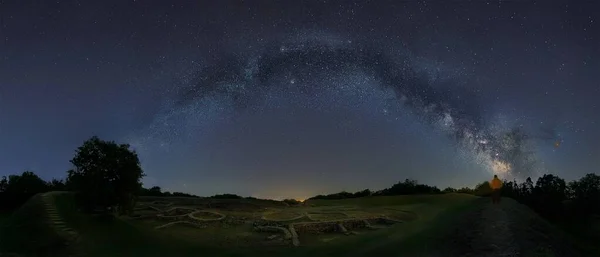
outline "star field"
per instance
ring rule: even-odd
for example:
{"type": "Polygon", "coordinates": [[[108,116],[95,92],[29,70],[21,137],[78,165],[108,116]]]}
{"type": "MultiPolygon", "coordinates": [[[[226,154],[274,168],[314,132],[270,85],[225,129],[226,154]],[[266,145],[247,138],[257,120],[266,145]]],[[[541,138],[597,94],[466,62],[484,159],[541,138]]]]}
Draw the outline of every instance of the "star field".
{"type": "Polygon", "coordinates": [[[291,2],[233,1],[187,3],[179,2],[112,1],[99,3],[77,1],[29,2],[1,1],[0,12],[0,175],[31,169],[45,177],[63,177],[75,148],[92,135],[131,144],[138,151],[146,174],[145,185],[203,195],[227,193],[273,198],[302,198],[344,190],[380,189],[406,177],[441,187],[470,186],[495,174],[510,179],[552,173],[571,180],[587,173],[598,172],[600,145],[598,113],[600,54],[599,4],[485,1],[472,2],[322,1],[291,2]]]}

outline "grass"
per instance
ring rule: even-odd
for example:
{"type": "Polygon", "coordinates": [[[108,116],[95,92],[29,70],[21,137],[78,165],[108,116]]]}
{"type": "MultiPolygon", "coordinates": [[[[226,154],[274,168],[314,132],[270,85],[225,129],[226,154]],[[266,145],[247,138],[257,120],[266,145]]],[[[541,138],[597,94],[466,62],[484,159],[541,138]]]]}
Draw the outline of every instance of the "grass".
{"type": "Polygon", "coordinates": [[[192,256],[249,256],[248,253],[258,252],[256,256],[261,256],[259,246],[253,248],[245,247],[241,248],[231,247],[239,244],[227,241],[228,235],[247,232],[249,228],[243,231],[234,229],[220,230],[210,227],[199,234],[197,229],[177,225],[162,231],[156,231],[145,221],[129,221],[118,219],[108,222],[103,222],[83,214],[78,211],[72,194],[56,195],[57,210],[66,222],[79,232],[81,236],[81,241],[76,248],[85,253],[86,257],[102,257],[109,256],[113,257],[126,256],[160,257],[165,256],[183,257],[192,256]],[[220,239],[219,243],[212,239],[220,239]]]}
{"type": "Polygon", "coordinates": [[[387,229],[378,230],[364,235],[348,237],[338,237],[328,243],[308,248],[295,249],[287,255],[289,256],[394,256],[400,254],[411,256],[415,254],[427,252],[437,241],[437,237],[448,233],[451,224],[460,218],[461,213],[468,210],[474,206],[473,201],[480,198],[474,196],[458,194],[450,194],[446,195],[410,196],[390,196],[337,200],[330,200],[336,203],[331,203],[321,200],[311,203],[317,205],[330,205],[337,204],[346,206],[351,205],[370,207],[394,206],[400,210],[403,204],[407,204],[407,208],[418,213],[419,218],[411,222],[395,225],[387,229]]]}
{"type": "Polygon", "coordinates": [[[221,251],[207,247],[200,247],[165,236],[162,236],[151,229],[133,224],[119,219],[107,222],[103,222],[82,214],[78,211],[72,194],[63,194],[56,197],[57,210],[64,220],[80,233],[81,237],[81,241],[77,248],[85,251],[87,256],[144,256],[148,257],[155,256],[191,256],[194,252],[199,253],[216,253],[221,251]]]}
{"type": "MultiPolygon", "coordinates": [[[[387,256],[427,250],[436,238],[431,236],[444,233],[444,229],[457,218],[462,211],[466,210],[477,197],[459,194],[404,196],[386,196],[339,200],[311,200],[306,203],[310,206],[300,207],[277,213],[276,216],[286,216],[306,210],[317,210],[324,211],[314,215],[336,215],[336,213],[345,213],[355,216],[368,216],[378,212],[399,213],[398,210],[410,211],[418,214],[418,219],[402,224],[397,224],[389,228],[373,231],[361,231],[361,235],[351,236],[328,234],[312,238],[305,238],[306,245],[301,243],[301,247],[252,245],[252,242],[261,242],[269,233],[253,233],[251,225],[247,224],[225,229],[212,227],[200,230],[183,226],[176,226],[159,231],[153,229],[155,223],[151,221],[131,221],[119,219],[108,222],[95,219],[78,211],[71,193],[55,195],[58,214],[72,227],[78,231],[81,237],[80,243],[70,248],[75,252],[85,252],[88,257],[113,256],[142,256],[146,257],[161,256],[293,256],[387,256]]],[[[39,254],[46,250],[55,254],[45,256],[65,256],[63,242],[40,218],[44,215],[41,200],[37,195],[9,218],[3,219],[15,225],[3,227],[0,236],[0,245],[2,250],[14,250],[21,253],[39,254]],[[33,240],[35,247],[28,247],[33,240]],[[36,239],[30,238],[33,233],[36,239]]]]}
{"type": "Polygon", "coordinates": [[[0,230],[0,252],[20,254],[26,256],[65,256],[66,250],[65,241],[58,236],[52,228],[48,226],[45,217],[46,215],[41,195],[36,195],[27,202],[8,217],[4,216],[4,221],[0,230]]]}
{"type": "Polygon", "coordinates": [[[279,221],[279,220],[283,221],[297,219],[301,218],[305,215],[299,212],[289,211],[278,211],[276,212],[271,212],[264,215],[264,219],[265,218],[269,220],[275,220],[279,221]]]}

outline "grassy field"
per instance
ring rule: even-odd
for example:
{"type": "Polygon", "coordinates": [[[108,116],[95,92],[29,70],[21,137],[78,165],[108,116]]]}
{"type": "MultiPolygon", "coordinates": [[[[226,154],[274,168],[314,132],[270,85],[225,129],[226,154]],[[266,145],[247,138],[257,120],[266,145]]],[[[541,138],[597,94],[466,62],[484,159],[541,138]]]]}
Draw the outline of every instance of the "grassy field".
{"type": "MultiPolygon", "coordinates": [[[[10,217],[5,219],[14,225],[3,227],[0,239],[2,251],[30,254],[49,253],[39,256],[63,256],[67,249],[73,253],[83,253],[87,256],[199,256],[282,256],[362,256],[373,253],[392,254],[415,252],[427,248],[430,240],[436,239],[429,236],[439,234],[461,211],[466,210],[477,197],[459,194],[410,196],[374,197],[340,200],[321,200],[307,201],[304,206],[288,207],[271,202],[253,202],[245,199],[242,205],[229,201],[230,205],[221,202],[211,203],[210,207],[196,199],[160,199],[175,202],[172,206],[183,205],[188,207],[201,206],[196,209],[215,211],[226,215],[235,225],[209,225],[203,228],[190,227],[183,224],[157,230],[153,228],[169,222],[155,219],[134,220],[121,218],[111,221],[102,221],[79,212],[74,203],[73,194],[56,195],[55,200],[58,212],[65,222],[79,233],[80,239],[78,243],[65,247],[62,239],[46,225],[39,197],[35,197],[10,217]],[[356,230],[355,235],[346,235],[339,233],[329,233],[313,235],[300,235],[301,246],[296,247],[286,244],[275,244],[264,239],[274,233],[260,233],[253,231],[253,220],[260,220],[264,215],[284,220],[306,214],[300,221],[328,220],[352,218],[361,218],[385,215],[397,219],[404,219],[406,222],[377,230],[356,230]],[[30,234],[36,234],[35,238],[30,238],[30,234]]],[[[146,199],[145,204],[149,204],[157,199],[146,199]]]]}

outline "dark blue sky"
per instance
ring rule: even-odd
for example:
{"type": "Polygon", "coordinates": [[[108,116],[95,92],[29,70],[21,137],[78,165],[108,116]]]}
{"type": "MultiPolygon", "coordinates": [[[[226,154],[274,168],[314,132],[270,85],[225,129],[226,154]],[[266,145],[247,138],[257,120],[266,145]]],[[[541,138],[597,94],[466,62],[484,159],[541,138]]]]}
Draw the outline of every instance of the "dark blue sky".
{"type": "Polygon", "coordinates": [[[138,151],[146,174],[145,184],[203,195],[229,193],[275,198],[299,198],[342,190],[381,189],[407,177],[438,186],[470,186],[495,174],[519,178],[553,172],[569,180],[600,170],[600,120],[598,102],[600,95],[600,4],[591,1],[583,3],[556,2],[552,4],[484,1],[443,3],[436,2],[364,1],[307,1],[299,4],[288,1],[201,1],[196,3],[173,1],[0,1],[0,176],[32,170],[45,178],[64,177],[75,148],[91,136],[130,144],[138,151]]]}

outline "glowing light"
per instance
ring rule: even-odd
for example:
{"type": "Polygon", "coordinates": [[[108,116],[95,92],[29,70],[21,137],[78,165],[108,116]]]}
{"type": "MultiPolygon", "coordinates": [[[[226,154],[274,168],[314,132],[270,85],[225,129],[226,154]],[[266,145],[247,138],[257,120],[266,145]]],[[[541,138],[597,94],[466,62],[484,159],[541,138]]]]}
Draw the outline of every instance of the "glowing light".
{"type": "Polygon", "coordinates": [[[511,165],[508,163],[498,160],[493,160],[491,164],[491,167],[494,173],[497,174],[506,174],[510,172],[511,170],[511,165]]]}

